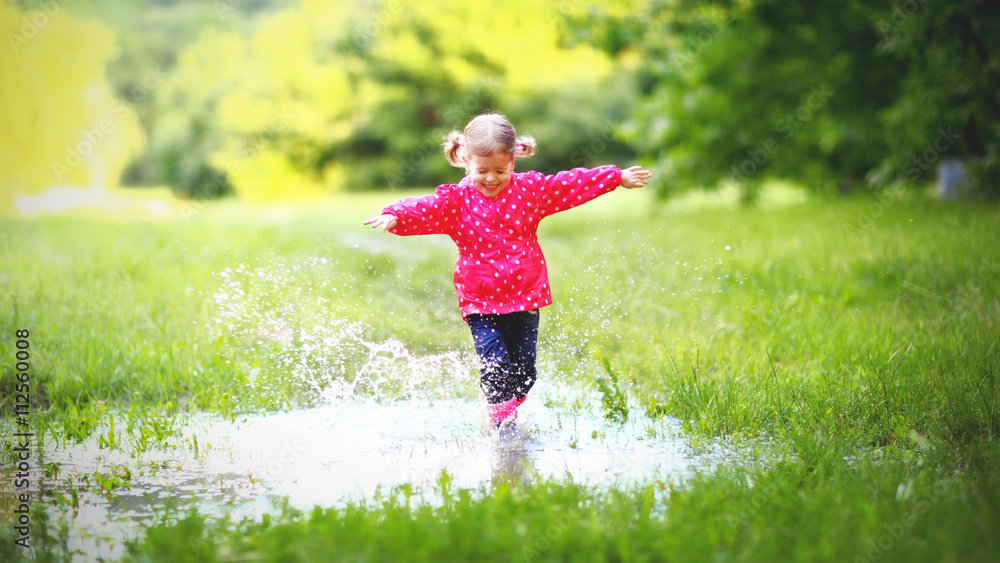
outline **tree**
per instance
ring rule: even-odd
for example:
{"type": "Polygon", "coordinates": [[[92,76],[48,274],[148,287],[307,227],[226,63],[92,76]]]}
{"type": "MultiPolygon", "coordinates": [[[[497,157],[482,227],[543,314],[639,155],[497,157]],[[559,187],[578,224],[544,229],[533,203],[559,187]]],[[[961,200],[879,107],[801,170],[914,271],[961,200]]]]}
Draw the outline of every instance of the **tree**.
{"type": "Polygon", "coordinates": [[[923,180],[944,151],[967,160],[983,191],[999,191],[997,154],[1000,69],[999,5],[986,0],[947,2],[903,1],[884,6],[855,0],[798,2],[775,0],[684,2],[680,0],[651,0],[633,17],[606,17],[598,11],[577,19],[575,28],[581,41],[599,42],[610,52],[639,51],[648,66],[639,82],[649,84],[649,93],[634,116],[636,146],[659,162],[669,190],[714,186],[733,179],[752,193],[760,181],[771,176],[794,180],[820,191],[859,186],[877,188],[893,182],[923,180]],[[625,29],[626,33],[612,34],[607,29],[625,29]]]}
{"type": "Polygon", "coordinates": [[[155,125],[154,150],[165,167],[173,171],[172,183],[179,189],[201,197],[217,196],[231,185],[243,199],[260,201],[292,197],[308,197],[344,187],[342,163],[323,157],[329,146],[349,138],[353,131],[351,120],[355,107],[344,58],[326,50],[328,42],[346,33],[345,7],[309,1],[300,8],[264,15],[249,35],[214,29],[205,30],[194,44],[181,52],[177,66],[159,98],[158,118],[155,125]]]}
{"type": "Polygon", "coordinates": [[[471,116],[486,110],[504,110],[521,131],[535,134],[541,147],[530,167],[551,169],[589,164],[628,151],[616,136],[614,116],[625,113],[631,83],[610,55],[589,46],[565,46],[555,15],[528,1],[471,3],[461,0],[443,0],[412,4],[389,0],[372,6],[305,0],[295,7],[260,15],[249,32],[209,29],[181,53],[169,83],[158,92],[158,116],[154,124],[153,150],[166,169],[176,173],[171,182],[192,193],[213,195],[231,184],[244,199],[265,199],[351,188],[423,186],[457,180],[441,153],[442,137],[452,129],[461,129],[471,116]]]}
{"type": "Polygon", "coordinates": [[[368,16],[349,48],[356,53],[365,76],[358,81],[385,95],[347,147],[354,157],[366,159],[372,166],[355,168],[357,186],[423,186],[455,180],[455,173],[441,156],[440,145],[446,132],[462,128],[473,115],[486,110],[504,111],[520,133],[532,133],[540,143],[537,155],[526,166],[549,171],[603,161],[632,152],[616,135],[620,115],[626,114],[632,92],[632,81],[612,57],[589,45],[569,45],[563,36],[564,4],[572,8],[576,3],[518,1],[514,2],[445,0],[409,4],[390,0],[368,16]]]}
{"type": "Polygon", "coordinates": [[[1000,31],[1000,3],[984,0],[961,0],[950,2],[927,2],[923,0],[908,0],[872,12],[871,20],[882,38],[877,49],[906,71],[898,95],[880,114],[879,122],[886,134],[888,150],[880,166],[872,175],[872,181],[882,184],[897,180],[913,182],[933,175],[933,167],[943,157],[954,156],[966,162],[975,181],[970,187],[992,197],[1000,197],[1000,31]]]}
{"type": "Polygon", "coordinates": [[[645,26],[630,26],[639,30],[634,48],[640,49],[649,65],[643,72],[651,90],[634,116],[638,149],[656,158],[668,192],[696,187],[711,187],[730,180],[742,185],[750,197],[762,180],[773,177],[792,178],[823,192],[856,185],[888,149],[882,135],[871,123],[873,114],[887,104],[898,90],[899,72],[880,63],[875,47],[879,40],[861,2],[823,0],[794,3],[770,0],[749,3],[711,2],[694,5],[667,0],[650,2],[639,18],[650,23],[645,26]]]}
{"type": "Polygon", "coordinates": [[[0,142],[0,192],[2,208],[9,210],[18,195],[38,193],[52,186],[82,186],[102,188],[115,185],[128,161],[142,150],[144,137],[135,114],[127,103],[114,97],[105,76],[106,66],[116,55],[114,30],[101,23],[76,19],[54,2],[45,10],[23,11],[12,5],[0,1],[0,35],[6,43],[0,50],[0,120],[5,126],[0,142]]]}

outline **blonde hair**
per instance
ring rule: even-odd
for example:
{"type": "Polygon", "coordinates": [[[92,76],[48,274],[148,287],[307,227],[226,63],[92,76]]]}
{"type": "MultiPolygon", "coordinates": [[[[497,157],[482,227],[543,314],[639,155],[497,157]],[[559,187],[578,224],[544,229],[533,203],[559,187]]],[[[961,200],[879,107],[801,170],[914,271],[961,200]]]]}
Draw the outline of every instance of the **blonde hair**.
{"type": "Polygon", "coordinates": [[[469,155],[490,156],[499,152],[522,158],[532,157],[536,150],[536,141],[531,135],[524,135],[517,137],[514,128],[501,113],[484,113],[473,118],[466,126],[463,132],[451,131],[442,145],[445,157],[452,166],[464,168],[469,155]]]}

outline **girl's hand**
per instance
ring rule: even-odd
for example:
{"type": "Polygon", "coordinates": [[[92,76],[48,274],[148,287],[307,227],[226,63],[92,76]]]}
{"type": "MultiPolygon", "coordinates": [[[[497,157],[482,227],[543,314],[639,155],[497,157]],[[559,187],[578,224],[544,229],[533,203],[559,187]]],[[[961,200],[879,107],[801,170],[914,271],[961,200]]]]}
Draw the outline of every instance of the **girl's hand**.
{"type": "Polygon", "coordinates": [[[652,175],[651,171],[643,170],[641,166],[633,166],[622,171],[622,186],[630,189],[644,186],[652,175]]]}
{"type": "Polygon", "coordinates": [[[390,214],[385,214],[368,219],[363,223],[366,225],[371,225],[373,229],[381,227],[384,232],[392,228],[396,225],[396,218],[390,214]]]}

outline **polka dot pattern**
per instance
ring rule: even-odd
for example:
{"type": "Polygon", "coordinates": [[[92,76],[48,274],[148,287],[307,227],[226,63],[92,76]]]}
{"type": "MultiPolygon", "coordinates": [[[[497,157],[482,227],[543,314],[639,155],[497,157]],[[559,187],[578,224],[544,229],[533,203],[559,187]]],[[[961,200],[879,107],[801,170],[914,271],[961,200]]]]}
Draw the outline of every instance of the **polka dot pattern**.
{"type": "Polygon", "coordinates": [[[591,169],[578,168],[548,176],[535,172],[513,173],[509,186],[494,199],[485,198],[466,178],[460,184],[439,186],[434,195],[400,199],[381,211],[395,216],[398,224],[389,231],[400,235],[445,234],[450,236],[460,250],[454,271],[454,282],[463,317],[484,312],[499,314],[529,310],[551,304],[552,300],[544,258],[537,239],[538,224],[544,217],[578,206],[613,190],[621,184],[621,171],[612,165],[591,169]]]}

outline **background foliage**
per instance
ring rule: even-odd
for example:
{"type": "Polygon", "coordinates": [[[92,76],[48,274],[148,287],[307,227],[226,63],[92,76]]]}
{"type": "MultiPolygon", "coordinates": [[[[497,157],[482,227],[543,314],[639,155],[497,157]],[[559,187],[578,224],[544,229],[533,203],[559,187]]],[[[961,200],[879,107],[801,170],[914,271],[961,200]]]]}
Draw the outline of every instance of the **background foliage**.
{"type": "Polygon", "coordinates": [[[541,150],[529,166],[546,172],[581,165],[638,160],[659,170],[662,194],[736,181],[751,198],[763,180],[782,177],[820,192],[878,189],[899,182],[912,185],[933,180],[935,167],[945,158],[961,158],[976,180],[969,188],[997,196],[1000,125],[1000,6],[988,1],[868,3],[860,1],[714,0],[696,3],[670,0],[467,2],[443,0],[413,4],[394,0],[349,3],[261,0],[146,0],[125,5],[107,0],[73,2],[6,1],[0,4],[0,24],[8,44],[1,54],[0,112],[10,127],[4,136],[2,189],[7,199],[58,185],[166,185],[191,197],[216,197],[234,191],[247,200],[271,200],[339,190],[425,186],[457,179],[437,150],[442,136],[482,110],[502,110],[521,131],[537,136],[541,150]],[[108,117],[112,120],[97,143],[94,134],[108,117]]]}

